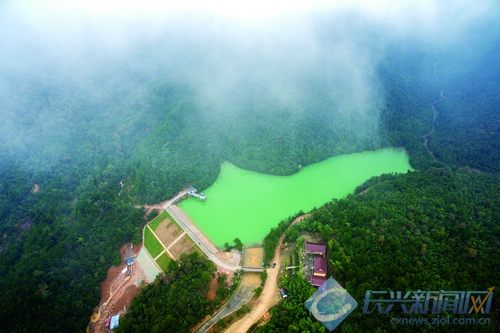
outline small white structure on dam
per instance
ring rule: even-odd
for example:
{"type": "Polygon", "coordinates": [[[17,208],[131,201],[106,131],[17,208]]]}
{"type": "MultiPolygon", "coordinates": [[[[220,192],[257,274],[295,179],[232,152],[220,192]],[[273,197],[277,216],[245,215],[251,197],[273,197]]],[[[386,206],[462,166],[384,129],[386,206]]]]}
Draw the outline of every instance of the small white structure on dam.
{"type": "Polygon", "coordinates": [[[203,193],[197,193],[197,189],[192,186],[187,189],[187,193],[191,196],[193,196],[198,197],[201,201],[205,201],[206,199],[206,195],[203,193]]]}

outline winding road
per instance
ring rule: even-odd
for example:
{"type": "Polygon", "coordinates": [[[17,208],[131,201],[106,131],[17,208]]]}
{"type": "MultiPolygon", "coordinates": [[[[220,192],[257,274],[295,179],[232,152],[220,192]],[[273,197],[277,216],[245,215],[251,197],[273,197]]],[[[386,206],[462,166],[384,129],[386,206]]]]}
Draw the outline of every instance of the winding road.
{"type": "Polygon", "coordinates": [[[247,332],[250,327],[256,322],[262,318],[269,309],[278,303],[281,298],[277,285],[277,278],[281,267],[280,256],[280,252],[285,235],[283,234],[280,238],[273,260],[277,264],[273,269],[267,269],[268,275],[262,293],[258,300],[258,305],[252,309],[250,313],[243,318],[236,322],[228,328],[227,333],[234,333],[247,332]]]}
{"type": "MultiPolygon", "coordinates": [[[[199,333],[204,333],[221,319],[238,310],[245,304],[254,296],[255,292],[254,293],[255,288],[259,287],[260,283],[248,285],[242,281],[236,290],[231,296],[227,303],[225,303],[221,309],[216,313],[198,329],[194,332],[199,333]]],[[[242,277],[245,279],[245,276],[242,277]]],[[[260,282],[260,279],[257,280],[260,282]]]]}
{"type": "MultiPolygon", "coordinates": [[[[267,269],[268,275],[262,293],[258,300],[258,304],[248,315],[236,322],[231,326],[230,326],[226,332],[231,333],[247,332],[250,327],[261,319],[269,309],[276,305],[281,299],[281,295],[278,289],[277,279],[282,264],[280,259],[281,253],[281,248],[286,235],[284,233],[280,238],[277,246],[275,250],[273,261],[277,265],[272,269],[267,269]]],[[[291,223],[290,227],[298,223],[304,219],[312,215],[309,213],[298,217],[291,223]]]]}
{"type": "MultiPolygon", "coordinates": [[[[434,133],[435,129],[436,117],[437,119],[438,114],[437,109],[436,111],[435,104],[437,102],[433,102],[431,105],[432,108],[434,113],[433,117],[433,121],[431,130],[427,133],[423,135],[423,137],[425,140],[424,145],[429,154],[430,154],[435,161],[437,161],[437,160],[432,151],[429,149],[428,144],[429,139],[428,137],[434,133]]],[[[441,99],[444,99],[444,90],[441,90],[440,95],[441,99]]]]}

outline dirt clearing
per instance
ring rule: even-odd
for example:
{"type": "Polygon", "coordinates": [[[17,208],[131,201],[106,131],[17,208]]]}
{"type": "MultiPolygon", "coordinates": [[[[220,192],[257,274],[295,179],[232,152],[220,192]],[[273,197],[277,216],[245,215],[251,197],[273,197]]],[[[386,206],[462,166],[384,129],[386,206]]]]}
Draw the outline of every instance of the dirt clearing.
{"type": "Polygon", "coordinates": [[[193,241],[191,240],[187,234],[185,234],[170,248],[169,249],[170,253],[173,255],[176,260],[178,260],[183,252],[189,254],[195,251],[201,252],[200,253],[203,257],[204,255],[198,247],[194,245],[193,241]]]}
{"type": "Polygon", "coordinates": [[[35,184],[32,188],[32,193],[38,193],[40,190],[40,188],[38,184],[35,184]]]}
{"type": "Polygon", "coordinates": [[[264,249],[261,247],[258,248],[248,248],[244,249],[243,258],[243,262],[242,266],[247,267],[263,267],[264,249]]]}
{"type": "Polygon", "coordinates": [[[154,232],[165,246],[166,247],[167,247],[179,237],[183,232],[183,230],[179,227],[178,227],[176,223],[172,222],[168,219],[163,220],[154,232]]]}
{"type": "MultiPolygon", "coordinates": [[[[94,309],[94,313],[91,318],[94,322],[89,325],[89,332],[98,332],[105,331],[105,325],[108,318],[113,315],[125,313],[124,309],[129,307],[132,299],[138,295],[141,289],[137,285],[145,279],[137,263],[132,264],[132,274],[129,276],[124,273],[126,266],[123,259],[129,255],[130,244],[126,244],[121,247],[120,252],[122,259],[120,266],[109,268],[107,278],[101,284],[101,300],[99,306],[94,309]]],[[[132,256],[138,253],[142,246],[137,244],[130,252],[132,256]]]]}
{"type": "Polygon", "coordinates": [[[249,286],[255,288],[253,289],[257,288],[261,285],[261,281],[260,274],[256,273],[244,273],[242,277],[241,284],[243,286],[249,286]]]}
{"type": "Polygon", "coordinates": [[[276,267],[268,270],[267,269],[268,275],[260,297],[257,299],[257,304],[248,315],[233,324],[226,332],[232,332],[236,333],[243,332],[247,332],[250,327],[256,322],[257,322],[268,312],[270,308],[277,304],[281,300],[281,296],[277,286],[277,279],[281,265],[281,256],[280,258],[281,249],[285,235],[283,234],[280,238],[278,245],[275,251],[275,255],[273,261],[276,262],[276,267]]]}

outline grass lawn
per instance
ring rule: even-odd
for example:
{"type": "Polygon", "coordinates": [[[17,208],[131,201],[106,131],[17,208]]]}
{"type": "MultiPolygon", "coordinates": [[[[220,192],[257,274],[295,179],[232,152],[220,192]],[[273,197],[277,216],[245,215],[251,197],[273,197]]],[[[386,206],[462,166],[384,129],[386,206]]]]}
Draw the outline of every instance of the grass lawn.
{"type": "Polygon", "coordinates": [[[170,217],[168,213],[165,211],[164,211],[158,216],[149,224],[150,228],[154,231],[156,231],[156,230],[163,220],[170,217]]]}
{"type": "Polygon", "coordinates": [[[154,258],[163,251],[163,247],[160,243],[155,237],[150,230],[146,226],[144,238],[144,245],[152,257],[154,258]]]}
{"type": "Polygon", "coordinates": [[[163,272],[166,272],[168,267],[168,263],[172,260],[168,255],[167,253],[163,253],[156,261],[156,262],[163,272]]]}
{"type": "MultiPolygon", "coordinates": [[[[175,224],[180,228],[173,218],[165,211],[163,211],[160,215],[155,218],[149,225],[152,230],[155,231],[156,231],[159,226],[164,220],[168,219],[175,224]]],[[[169,223],[168,220],[167,223],[169,223]]]]}

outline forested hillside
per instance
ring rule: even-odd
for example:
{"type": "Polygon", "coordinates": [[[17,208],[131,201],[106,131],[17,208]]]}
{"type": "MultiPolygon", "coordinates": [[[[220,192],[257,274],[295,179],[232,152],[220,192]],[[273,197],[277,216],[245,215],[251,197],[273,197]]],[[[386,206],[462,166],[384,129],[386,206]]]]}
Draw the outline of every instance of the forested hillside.
{"type": "MultiPolygon", "coordinates": [[[[394,266],[394,257],[403,265],[429,265],[429,273],[441,275],[433,282],[424,276],[421,283],[450,283],[453,274],[458,289],[488,283],[494,276],[471,269],[476,262],[489,268],[497,255],[496,245],[500,130],[498,104],[500,83],[497,56],[500,51],[497,16],[471,20],[475,23],[464,26],[458,42],[429,41],[409,30],[394,34],[378,21],[364,17],[364,12],[317,13],[302,22],[257,28],[220,23],[211,17],[198,17],[194,22],[176,18],[155,27],[147,20],[121,28],[121,22],[81,18],[76,14],[57,16],[4,1],[0,6],[0,192],[0,332],[82,332],[99,300],[99,285],[110,265],[119,264],[119,247],[126,242],[140,242],[145,213],[133,205],[152,204],[165,200],[190,184],[203,190],[214,181],[224,160],[246,169],[278,175],[294,174],[303,166],[337,155],[392,146],[405,148],[417,173],[372,180],[373,185],[367,193],[334,203],[321,210],[307,230],[319,231],[327,238],[334,234],[338,244],[350,250],[351,264],[332,256],[342,266],[333,268],[340,280],[355,288],[357,296],[365,286],[356,278],[356,274],[375,276],[373,257],[394,266]],[[440,255],[453,260],[452,267],[437,274],[440,255]],[[357,251],[355,246],[365,246],[364,240],[378,250],[357,251]],[[471,167],[485,174],[448,171],[471,167]],[[349,221],[339,222],[343,213],[349,221]],[[458,272],[458,263],[467,268],[458,272]]],[[[397,266],[396,274],[379,287],[415,287],[404,282],[397,266]]],[[[160,287],[152,286],[137,303],[146,302],[160,287]]],[[[176,276],[163,278],[163,287],[175,282],[176,276]]]]}
{"type": "Polygon", "coordinates": [[[448,83],[442,85],[440,96],[436,101],[436,107],[439,113],[436,124],[436,131],[435,136],[431,138],[429,146],[435,153],[436,158],[456,168],[465,165],[497,174],[500,170],[500,101],[500,64],[496,60],[500,47],[500,42],[497,38],[491,42],[485,53],[477,58],[469,59],[466,68],[458,67],[457,60],[452,58],[449,64],[443,64],[442,77],[447,78],[452,77],[448,83]]]}
{"type": "Polygon", "coordinates": [[[31,193],[29,176],[19,180],[20,172],[10,177],[12,183],[2,188],[2,200],[10,200],[2,205],[2,209],[8,209],[2,228],[3,237],[0,247],[0,286],[2,301],[0,307],[0,314],[2,321],[1,331],[9,332],[80,331],[88,324],[88,312],[98,303],[100,295],[99,281],[104,281],[109,265],[120,265],[119,247],[123,244],[131,241],[137,244],[141,241],[141,228],[144,224],[143,211],[135,208],[122,196],[118,196],[119,191],[118,178],[110,169],[100,175],[94,175],[85,181],[85,191],[80,193],[77,200],[73,200],[72,193],[59,175],[47,176],[40,184],[40,193],[31,193]],[[20,182],[24,185],[24,191],[19,191],[23,186],[12,188],[20,182]]]}
{"type": "Polygon", "coordinates": [[[127,314],[121,320],[118,332],[149,332],[153,333],[174,332],[186,332],[214,310],[218,300],[207,300],[206,296],[212,279],[216,270],[215,265],[210,261],[200,256],[197,251],[189,255],[183,255],[178,263],[171,261],[169,272],[160,278],[153,284],[145,287],[143,291],[133,302],[127,314]]]}
{"type": "MultiPolygon", "coordinates": [[[[498,263],[500,259],[500,177],[467,169],[455,171],[432,168],[424,172],[419,171],[402,175],[385,175],[374,178],[359,187],[355,194],[341,200],[335,200],[315,212],[312,217],[292,227],[302,231],[318,233],[329,246],[328,270],[359,303],[358,308],[342,323],[342,332],[392,331],[391,318],[409,316],[396,309],[388,315],[362,314],[366,290],[396,291],[421,290],[485,290],[496,285],[500,278],[498,263]]],[[[302,286],[300,293],[294,294],[275,310],[273,320],[257,332],[295,331],[294,327],[303,327],[301,322],[307,322],[310,315],[303,307],[291,306],[296,300],[291,297],[308,298],[312,292],[302,286]]],[[[468,326],[440,328],[446,331],[467,332],[496,331],[500,317],[499,301],[493,301],[490,317],[493,324],[487,327],[468,326]]],[[[396,327],[399,332],[413,332],[417,328],[408,324],[396,327]]],[[[436,331],[432,326],[417,327],[419,332],[436,331]]],[[[313,331],[320,332],[320,326],[313,331]]],[[[290,230],[289,234],[299,235],[290,230]]],[[[301,282],[293,282],[299,286],[301,282]]]]}

